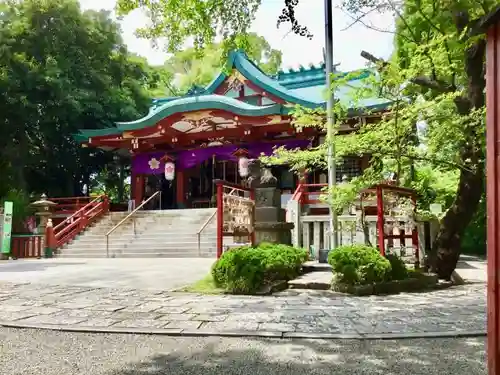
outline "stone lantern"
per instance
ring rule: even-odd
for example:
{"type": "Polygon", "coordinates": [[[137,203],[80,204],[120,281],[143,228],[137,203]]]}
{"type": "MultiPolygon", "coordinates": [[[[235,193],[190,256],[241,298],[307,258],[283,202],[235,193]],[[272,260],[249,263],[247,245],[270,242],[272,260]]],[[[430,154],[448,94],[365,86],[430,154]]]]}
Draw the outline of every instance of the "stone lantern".
{"type": "Polygon", "coordinates": [[[48,220],[52,217],[52,208],[58,204],[48,200],[46,195],[42,194],[39,200],[32,203],[31,206],[36,209],[35,215],[39,217],[39,224],[37,230],[39,234],[44,234],[47,224],[48,220]]]}

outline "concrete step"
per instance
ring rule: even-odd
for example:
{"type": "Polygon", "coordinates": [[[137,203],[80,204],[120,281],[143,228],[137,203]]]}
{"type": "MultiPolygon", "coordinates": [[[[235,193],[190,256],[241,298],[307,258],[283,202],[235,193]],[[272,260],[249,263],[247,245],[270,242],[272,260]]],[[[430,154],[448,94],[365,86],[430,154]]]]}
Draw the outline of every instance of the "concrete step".
{"type": "MultiPolygon", "coordinates": [[[[109,241],[115,241],[119,240],[124,241],[134,241],[139,239],[144,240],[151,241],[176,240],[177,242],[193,240],[198,238],[198,233],[154,233],[146,232],[143,234],[124,234],[120,236],[109,235],[109,241]]],[[[101,235],[84,235],[74,240],[82,243],[95,242],[105,241],[107,236],[101,235]]],[[[211,238],[215,239],[217,236],[215,231],[205,232],[200,234],[200,238],[211,238]]]]}
{"type": "MultiPolygon", "coordinates": [[[[190,252],[194,253],[203,252],[211,252],[216,250],[216,246],[213,244],[211,245],[206,245],[205,247],[201,247],[199,252],[197,246],[185,247],[179,248],[181,247],[141,247],[119,248],[109,248],[109,252],[120,253],[130,253],[149,252],[153,252],[157,253],[161,252],[176,253],[186,253],[190,252]]],[[[81,248],[76,248],[74,249],[65,249],[60,252],[62,253],[83,254],[106,253],[106,248],[93,248],[89,249],[81,248]]]]}
{"type": "MultiPolygon", "coordinates": [[[[133,232],[129,233],[123,233],[119,235],[115,235],[115,232],[109,236],[110,239],[120,237],[128,240],[132,240],[136,238],[153,238],[151,239],[160,238],[190,238],[193,236],[197,237],[197,232],[193,231],[190,232],[186,231],[179,231],[179,232],[155,230],[156,231],[151,231],[137,232],[135,235],[133,232]]],[[[89,240],[99,240],[107,237],[103,234],[97,234],[85,233],[79,237],[78,236],[78,240],[88,239],[89,240]]],[[[216,236],[216,230],[207,229],[201,232],[201,236],[216,236]]]]}
{"type": "Polygon", "coordinates": [[[304,273],[315,272],[325,272],[332,273],[332,267],[327,263],[320,263],[317,261],[307,261],[302,265],[302,269],[304,273]]]}
{"type": "MultiPolygon", "coordinates": [[[[195,257],[205,256],[215,257],[216,251],[216,226],[213,214],[217,209],[195,209],[191,210],[140,211],[135,214],[133,219],[127,221],[117,228],[109,238],[109,245],[108,250],[111,257],[195,257]],[[198,232],[211,216],[213,220],[205,227],[200,237],[200,244],[198,244],[198,232]]],[[[68,258],[83,258],[106,257],[106,234],[128,215],[128,213],[110,213],[89,228],[61,250],[59,257],[68,258]]]]}
{"type": "MultiPolygon", "coordinates": [[[[141,243],[133,242],[135,243],[126,244],[122,243],[116,244],[109,243],[109,249],[154,249],[183,249],[198,248],[198,242],[185,242],[171,243],[167,242],[163,243],[141,243]]],[[[85,251],[93,251],[106,250],[106,246],[102,244],[85,245],[81,244],[76,244],[72,247],[68,247],[63,250],[68,251],[74,251],[78,250],[85,251]]],[[[200,248],[209,247],[215,247],[217,242],[211,241],[209,242],[200,242],[200,248]]]]}
{"type": "MultiPolygon", "coordinates": [[[[110,258],[213,258],[215,261],[216,255],[215,251],[214,253],[190,254],[175,253],[171,254],[165,253],[130,253],[119,255],[110,255],[110,258]]],[[[89,255],[67,254],[63,254],[56,256],[60,258],[71,259],[107,258],[106,253],[102,254],[89,255]]]]}
{"type": "Polygon", "coordinates": [[[333,276],[331,272],[310,272],[302,275],[295,279],[288,282],[289,289],[304,289],[325,290],[329,290],[331,287],[331,282],[333,276]]]}

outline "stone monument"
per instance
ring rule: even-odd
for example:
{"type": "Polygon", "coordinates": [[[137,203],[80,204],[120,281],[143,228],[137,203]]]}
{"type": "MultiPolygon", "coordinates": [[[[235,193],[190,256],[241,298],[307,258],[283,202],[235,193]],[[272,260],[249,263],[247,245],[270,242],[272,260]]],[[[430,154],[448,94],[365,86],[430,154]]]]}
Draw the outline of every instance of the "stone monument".
{"type": "Polygon", "coordinates": [[[254,225],[256,245],[263,242],[279,243],[291,245],[291,230],[295,225],[292,223],[287,223],[285,217],[285,210],[281,208],[281,193],[277,188],[277,180],[268,168],[263,167],[259,159],[251,159],[248,164],[249,176],[246,186],[255,190],[255,220],[254,225]]]}

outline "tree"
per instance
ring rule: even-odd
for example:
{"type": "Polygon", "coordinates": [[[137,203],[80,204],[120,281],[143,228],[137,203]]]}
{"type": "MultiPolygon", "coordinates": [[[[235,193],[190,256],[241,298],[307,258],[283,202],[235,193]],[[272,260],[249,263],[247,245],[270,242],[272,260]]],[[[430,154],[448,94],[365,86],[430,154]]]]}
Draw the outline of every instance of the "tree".
{"type": "MultiPolygon", "coordinates": [[[[168,52],[175,53],[181,50],[187,41],[193,41],[195,49],[199,51],[213,44],[216,38],[220,36],[223,41],[220,45],[225,54],[231,49],[243,49],[247,51],[252,51],[252,34],[247,33],[263,0],[169,0],[157,2],[156,1],[118,0],[117,5],[118,14],[125,15],[139,8],[146,10],[150,16],[151,24],[147,27],[137,30],[138,35],[150,39],[155,39],[161,37],[166,40],[166,48],[168,52]]],[[[300,25],[295,16],[295,8],[300,0],[284,0],[284,9],[278,20],[278,25],[288,22],[291,26],[291,31],[310,38],[312,37],[306,26],[300,25]]]]}
{"type": "MultiPolygon", "coordinates": [[[[428,125],[427,135],[429,151],[437,160],[459,168],[458,186],[454,200],[444,216],[431,255],[430,264],[442,278],[449,278],[458,261],[463,234],[477,209],[484,191],[484,180],[485,78],[484,64],[486,43],[479,26],[483,17],[497,6],[496,1],[486,0],[479,2],[465,1],[446,1],[408,0],[400,4],[391,0],[372,0],[363,2],[354,0],[346,3],[347,9],[354,13],[353,18],[362,20],[365,14],[379,10],[392,11],[397,17],[397,26],[395,31],[396,53],[392,62],[409,81],[412,94],[423,99],[427,104],[422,113],[428,125]]],[[[367,55],[382,70],[389,65],[367,55]]]]}
{"type": "MultiPolygon", "coordinates": [[[[203,87],[210,83],[219,71],[224,68],[223,64],[224,48],[222,44],[218,43],[212,43],[204,47],[201,52],[195,48],[188,48],[182,51],[177,52],[165,62],[164,69],[177,78],[176,87],[182,92],[186,92],[194,85],[203,87]]],[[[264,38],[254,33],[251,33],[246,36],[248,43],[245,48],[245,51],[250,58],[257,63],[262,70],[268,74],[276,74],[281,64],[282,58],[281,52],[272,48],[264,38]]]]}
{"type": "Polygon", "coordinates": [[[90,176],[97,173],[112,161],[112,155],[99,151],[80,148],[71,136],[82,128],[108,127],[117,121],[134,119],[146,113],[149,106],[148,91],[154,83],[161,80],[155,78],[144,62],[129,54],[122,41],[118,24],[110,20],[108,13],[91,11],[82,13],[76,0],[27,0],[2,3],[2,11],[0,19],[0,38],[2,45],[0,52],[0,100],[2,136],[0,142],[1,170],[7,178],[2,178],[0,193],[3,197],[11,188],[29,193],[47,193],[51,196],[70,196],[80,194],[83,185],[89,185],[90,176]]]}

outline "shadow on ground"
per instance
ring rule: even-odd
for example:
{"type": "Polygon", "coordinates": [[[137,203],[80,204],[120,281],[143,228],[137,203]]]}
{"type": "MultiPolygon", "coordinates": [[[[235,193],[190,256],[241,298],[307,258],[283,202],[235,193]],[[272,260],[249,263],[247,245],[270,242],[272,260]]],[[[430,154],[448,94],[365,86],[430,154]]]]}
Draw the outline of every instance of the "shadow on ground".
{"type": "Polygon", "coordinates": [[[12,260],[4,262],[0,262],[0,272],[10,272],[8,273],[17,272],[32,272],[43,271],[50,268],[66,266],[80,265],[82,263],[74,262],[69,262],[65,263],[61,262],[54,263],[35,261],[12,260]]]}
{"type": "Polygon", "coordinates": [[[14,375],[42,374],[47,375],[81,375],[158,375],[162,374],[183,375],[267,375],[271,374],[302,375],[355,375],[363,374],[406,375],[485,375],[485,338],[396,340],[384,341],[322,340],[277,340],[206,337],[171,337],[152,335],[88,334],[38,330],[0,328],[0,373],[14,375]]]}
{"type": "Polygon", "coordinates": [[[201,348],[184,352],[178,349],[172,352],[155,354],[146,361],[130,362],[125,370],[113,371],[109,375],[170,374],[212,375],[231,374],[257,375],[262,374],[288,374],[292,375],[307,374],[340,374],[347,375],[356,374],[413,375],[446,374],[465,375],[486,374],[485,361],[486,361],[484,339],[426,340],[374,341],[279,340],[242,340],[228,339],[234,344],[228,347],[225,341],[210,340],[201,348]]]}

